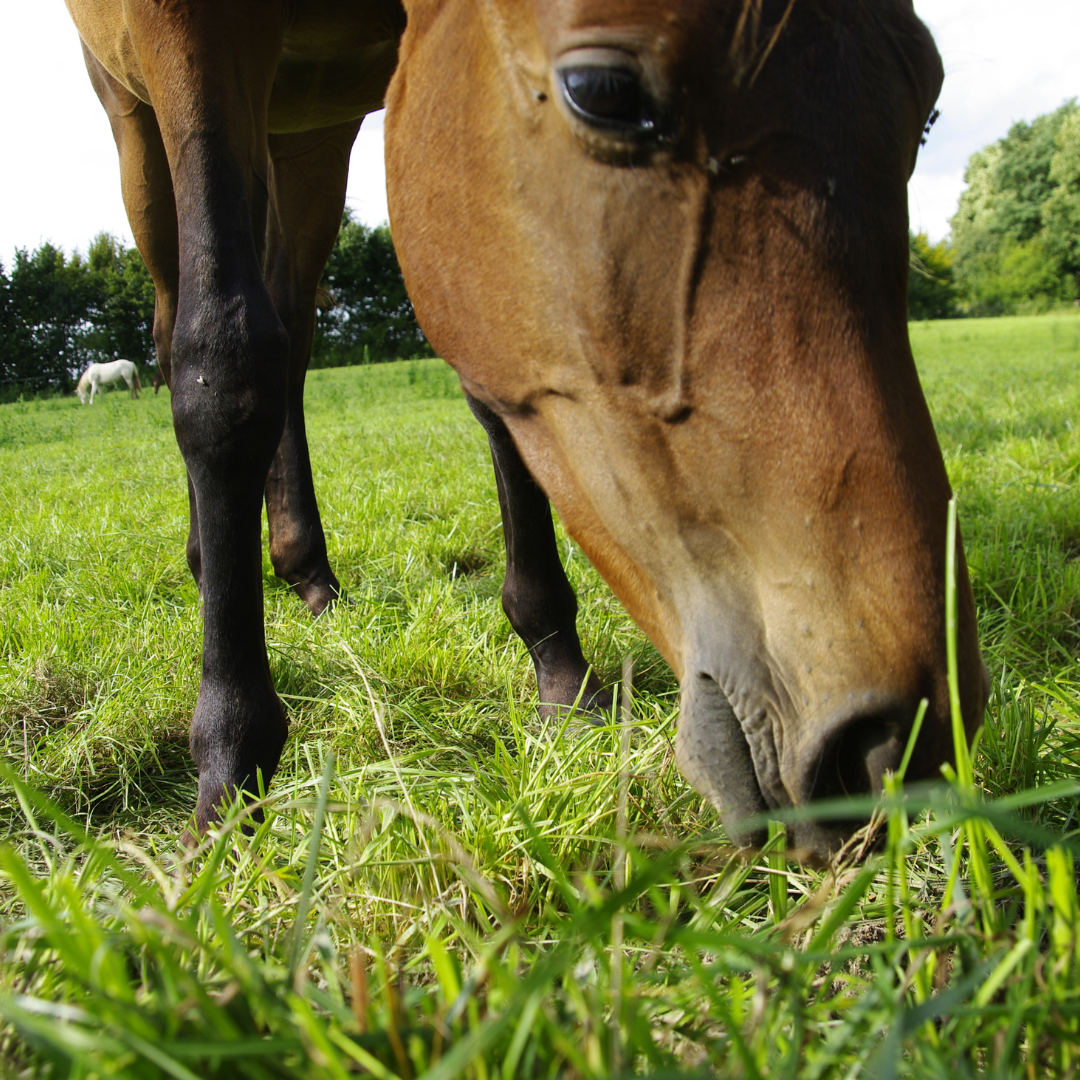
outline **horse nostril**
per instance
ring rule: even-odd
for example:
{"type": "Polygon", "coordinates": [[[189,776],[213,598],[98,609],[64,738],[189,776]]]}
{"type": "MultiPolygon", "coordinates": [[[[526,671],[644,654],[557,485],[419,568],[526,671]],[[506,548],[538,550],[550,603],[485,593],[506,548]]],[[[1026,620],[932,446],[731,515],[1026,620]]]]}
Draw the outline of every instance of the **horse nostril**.
{"type": "Polygon", "coordinates": [[[840,727],[825,743],[810,784],[810,798],[815,800],[880,793],[882,789],[882,776],[888,770],[896,770],[901,762],[914,711],[904,705],[855,715],[840,727]]]}

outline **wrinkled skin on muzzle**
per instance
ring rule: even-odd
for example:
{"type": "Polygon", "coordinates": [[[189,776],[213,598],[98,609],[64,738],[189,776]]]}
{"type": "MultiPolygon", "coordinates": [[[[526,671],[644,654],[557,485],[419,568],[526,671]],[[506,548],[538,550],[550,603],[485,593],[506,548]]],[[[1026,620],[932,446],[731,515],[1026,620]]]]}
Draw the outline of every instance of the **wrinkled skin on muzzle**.
{"type": "MultiPolygon", "coordinates": [[[[882,772],[898,765],[919,701],[930,703],[908,776],[932,775],[951,756],[944,637],[945,538],[949,483],[911,356],[906,329],[907,228],[906,183],[942,77],[936,49],[906,0],[860,5],[821,0],[766,5],[759,25],[741,0],[655,3],[575,0],[557,3],[451,0],[408,5],[408,27],[388,100],[387,153],[392,229],[417,313],[436,350],[455,366],[467,390],[497,411],[569,530],[673,668],[683,688],[676,757],[689,782],[716,805],[736,842],[759,839],[741,821],[765,810],[880,789],[882,772]]],[[[964,722],[970,736],[981,719],[987,693],[963,551],[959,558],[959,657],[964,722]]],[[[799,825],[794,843],[825,855],[843,840],[841,826],[799,825]]]]}

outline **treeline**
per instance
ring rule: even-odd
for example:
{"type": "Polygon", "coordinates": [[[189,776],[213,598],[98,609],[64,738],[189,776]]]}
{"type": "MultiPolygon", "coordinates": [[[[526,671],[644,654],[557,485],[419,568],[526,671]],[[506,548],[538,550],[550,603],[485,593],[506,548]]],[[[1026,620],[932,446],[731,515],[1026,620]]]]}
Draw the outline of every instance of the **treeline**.
{"type": "Polygon", "coordinates": [[[1073,303],[1080,297],[1080,110],[1075,99],[1030,123],[1016,122],[1005,137],[970,156],[964,178],[968,185],[950,222],[950,236],[933,246],[924,234],[912,235],[909,283],[909,315],[917,319],[1041,312],[1073,303]]]}
{"type": "MultiPolygon", "coordinates": [[[[26,393],[69,391],[88,363],[124,357],[145,368],[156,364],[153,338],[154,286],[138,250],[125,248],[113,237],[102,232],[90,244],[85,257],[78,252],[70,256],[47,242],[32,252],[18,249],[9,274],[0,264],[0,400],[10,400],[26,393]]],[[[388,228],[367,228],[347,210],[318,295],[312,367],[329,367],[432,355],[408,300],[388,228]]]]}
{"type": "Polygon", "coordinates": [[[112,236],[102,233],[92,241],[85,259],[77,252],[68,259],[63,252],[47,242],[34,251],[18,250],[9,276],[0,265],[0,400],[9,400],[21,393],[70,389],[83,368],[91,362],[126,357],[144,365],[152,359],[153,284],[137,250],[125,250],[112,236]]]}
{"type": "Polygon", "coordinates": [[[335,246],[325,269],[317,300],[317,314],[311,366],[315,368],[343,366],[402,358],[429,357],[434,355],[416,320],[412,304],[408,297],[388,226],[368,227],[356,220],[346,208],[335,246]]]}
{"type": "MultiPolygon", "coordinates": [[[[1080,110],[1075,99],[1030,123],[1017,122],[1005,137],[971,156],[964,176],[967,184],[946,240],[932,245],[924,234],[910,236],[909,315],[915,319],[1039,312],[1080,299],[1080,110]]],[[[10,273],[0,264],[0,401],[29,392],[69,390],[87,364],[123,356],[145,367],[155,362],[152,332],[155,289],[139,253],[102,232],[90,244],[85,257],[77,252],[69,257],[51,244],[16,252],[10,273]]],[[[364,226],[347,209],[318,294],[312,367],[328,367],[432,355],[407,296],[388,228],[364,226]]]]}

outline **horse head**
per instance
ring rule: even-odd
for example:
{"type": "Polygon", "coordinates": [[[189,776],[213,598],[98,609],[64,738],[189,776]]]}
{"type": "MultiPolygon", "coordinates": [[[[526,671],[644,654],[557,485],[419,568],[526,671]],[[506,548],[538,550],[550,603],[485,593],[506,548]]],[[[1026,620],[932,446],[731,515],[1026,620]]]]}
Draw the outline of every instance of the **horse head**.
{"type": "MultiPolygon", "coordinates": [[[[911,355],[906,324],[908,249],[906,183],[942,79],[941,59],[908,0],[863,5],[831,0],[533,0],[414,0],[388,100],[387,155],[392,228],[411,296],[426,333],[470,391],[499,415],[566,526],[674,669],[682,689],[676,756],[691,784],[715,803],[734,838],[756,839],[739,821],[759,812],[825,797],[879,791],[883,770],[898,765],[921,698],[930,703],[908,776],[930,776],[951,756],[944,597],[948,479],[911,355]]],[[[969,736],[981,720],[987,694],[972,595],[958,540],[958,649],[962,713],[969,736]]],[[[844,831],[820,823],[796,828],[795,843],[823,852],[836,848],[844,831]]]]}

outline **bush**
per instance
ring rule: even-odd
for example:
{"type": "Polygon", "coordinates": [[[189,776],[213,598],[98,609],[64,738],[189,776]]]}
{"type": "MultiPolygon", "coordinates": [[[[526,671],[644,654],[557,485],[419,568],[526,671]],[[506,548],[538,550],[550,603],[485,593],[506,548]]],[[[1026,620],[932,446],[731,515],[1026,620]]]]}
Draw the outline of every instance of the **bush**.
{"type": "Polygon", "coordinates": [[[951,221],[957,290],[962,310],[969,315],[991,315],[1042,311],[1076,298],[1080,271],[1080,243],[1076,238],[1080,220],[1080,111],[1074,99],[1030,123],[1016,122],[1005,137],[972,155],[964,175],[968,186],[951,221]]]}
{"type": "Polygon", "coordinates": [[[320,293],[311,364],[313,368],[344,366],[402,358],[429,357],[433,354],[416,320],[412,305],[408,297],[388,227],[371,228],[355,220],[346,208],[335,246],[325,269],[320,293]]]}
{"type": "Polygon", "coordinates": [[[154,304],[154,286],[137,249],[123,249],[115,238],[103,232],[92,241],[87,260],[76,251],[69,259],[61,250],[46,242],[33,252],[17,249],[10,278],[0,265],[0,393],[5,399],[48,391],[69,391],[80,372],[91,362],[126,357],[141,366],[153,361],[152,329],[154,304]]]}
{"type": "Polygon", "coordinates": [[[952,253],[944,241],[932,246],[925,233],[909,234],[909,254],[908,309],[909,319],[920,320],[947,318],[955,316],[957,312],[952,253]]]}

